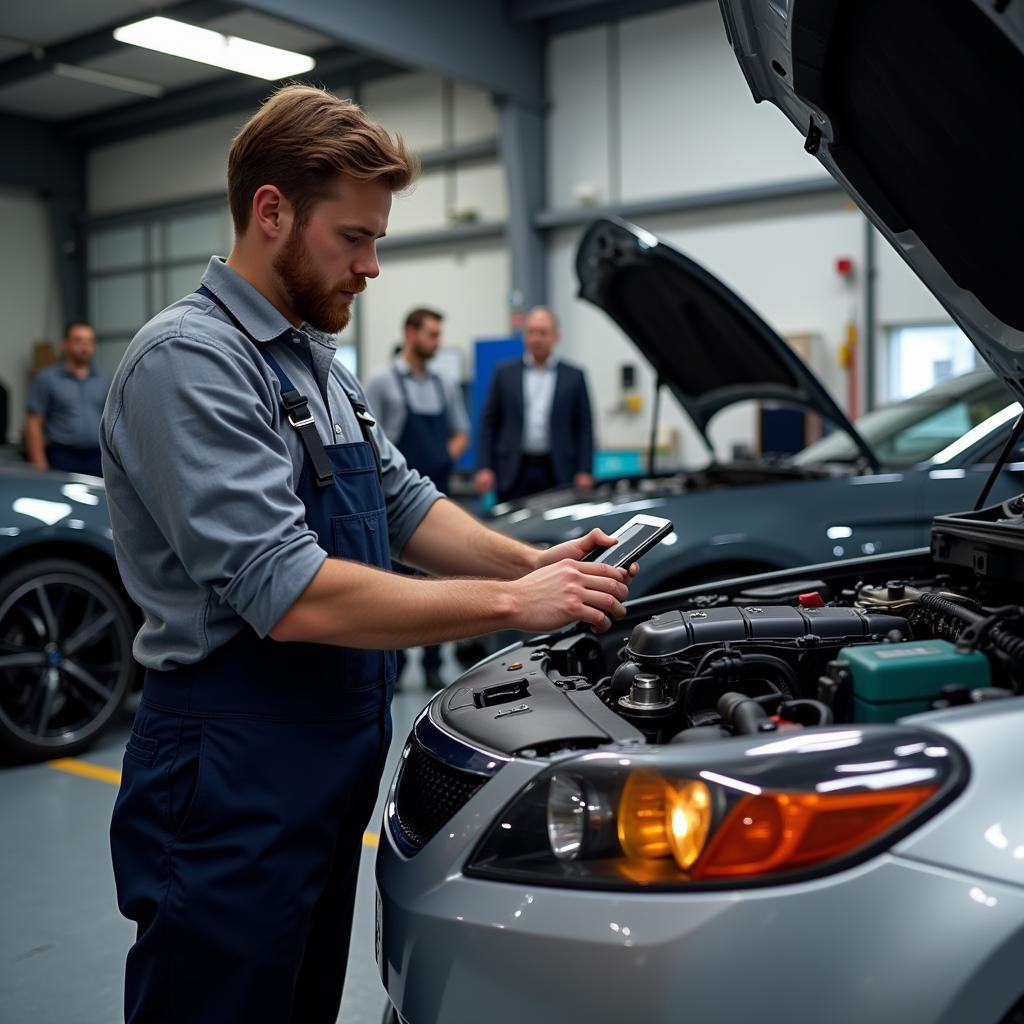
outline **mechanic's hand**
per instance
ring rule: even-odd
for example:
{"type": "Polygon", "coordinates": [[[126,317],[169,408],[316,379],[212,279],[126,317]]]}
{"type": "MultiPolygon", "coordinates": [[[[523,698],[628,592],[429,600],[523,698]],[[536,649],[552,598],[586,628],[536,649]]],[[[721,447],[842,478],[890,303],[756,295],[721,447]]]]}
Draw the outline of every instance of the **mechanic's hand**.
{"type": "Polygon", "coordinates": [[[622,603],[628,595],[628,574],[624,570],[598,563],[587,563],[565,558],[558,562],[544,566],[510,583],[515,600],[514,628],[532,632],[553,630],[577,621],[591,625],[597,633],[606,631],[614,620],[620,619],[626,614],[622,603]]]}
{"type": "Polygon", "coordinates": [[[496,484],[496,478],[494,472],[490,469],[485,468],[477,471],[474,476],[474,488],[477,494],[483,495],[494,489],[496,484]]]}
{"type": "MultiPolygon", "coordinates": [[[[554,563],[566,558],[576,560],[581,559],[596,547],[608,547],[617,543],[612,537],[598,528],[594,528],[582,537],[559,544],[538,552],[536,566],[540,567],[554,563]]],[[[635,562],[629,566],[629,574],[631,578],[639,572],[639,564],[635,562]]]]}

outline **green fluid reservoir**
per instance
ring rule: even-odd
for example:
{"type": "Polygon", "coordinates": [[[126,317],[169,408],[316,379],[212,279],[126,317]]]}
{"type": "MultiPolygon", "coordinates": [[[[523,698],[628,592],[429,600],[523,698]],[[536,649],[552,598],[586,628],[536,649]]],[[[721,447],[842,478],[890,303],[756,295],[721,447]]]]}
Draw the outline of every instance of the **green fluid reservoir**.
{"type": "Polygon", "coordinates": [[[893,721],[902,716],[927,711],[944,686],[960,685],[972,688],[990,685],[990,673],[987,658],[979,652],[959,653],[950,641],[931,639],[901,643],[876,644],[848,647],[840,651],[837,658],[847,664],[851,676],[855,721],[872,722],[893,721]]]}

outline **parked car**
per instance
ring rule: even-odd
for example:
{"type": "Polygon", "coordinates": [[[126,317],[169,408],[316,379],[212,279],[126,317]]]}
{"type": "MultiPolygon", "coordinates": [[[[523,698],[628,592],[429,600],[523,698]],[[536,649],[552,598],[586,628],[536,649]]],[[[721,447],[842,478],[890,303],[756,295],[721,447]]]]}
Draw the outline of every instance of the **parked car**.
{"type": "Polygon", "coordinates": [[[0,528],[0,753],[20,760],[73,755],[93,743],[115,717],[139,681],[139,668],[132,656],[132,645],[140,614],[125,593],[116,569],[104,487],[98,478],[54,472],[41,473],[24,464],[0,463],[0,505],[5,511],[0,528]]]}
{"type": "MultiPolygon", "coordinates": [[[[759,315],[707,270],[638,226],[603,218],[591,225],[578,247],[577,268],[581,295],[609,314],[648,359],[704,441],[711,461],[701,469],[670,471],[604,480],[587,494],[563,487],[495,507],[489,525],[529,544],[554,545],[599,527],[611,534],[639,510],[671,519],[678,527],[647,559],[630,592],[635,598],[704,581],[798,565],[802,562],[900,550],[926,543],[931,516],[973,502],[1021,409],[1002,381],[986,367],[941,382],[919,394],[872,411],[851,423],[812,371],[759,315]],[[832,427],[831,432],[791,456],[725,461],[715,460],[707,429],[715,415],[733,406],[759,399],[804,408],[832,427]]],[[[519,636],[506,631],[456,644],[456,656],[465,668],[519,636]]],[[[1009,460],[993,484],[992,497],[1009,497],[1024,488],[1024,461],[1009,460]]]]}
{"type": "MultiPolygon", "coordinates": [[[[1020,409],[1003,383],[986,368],[938,384],[925,392],[866,414],[853,425],[811,370],[777,332],[716,277],[645,230],[620,221],[600,220],[590,226],[578,248],[577,271],[581,295],[610,315],[653,366],[712,453],[707,427],[715,415],[741,403],[762,399],[802,407],[834,425],[833,432],[790,457],[728,462],[713,460],[702,469],[604,481],[589,495],[561,488],[500,507],[489,525],[529,543],[556,544],[600,527],[610,534],[638,511],[672,519],[678,530],[647,558],[631,593],[638,596],[723,577],[859,555],[901,550],[925,543],[931,516],[972,504],[1020,409]]],[[[1024,489],[1024,465],[1012,462],[995,484],[994,497],[1008,497],[1024,489]]]]}
{"type": "MultiPolygon", "coordinates": [[[[1024,811],[1018,798],[1024,707],[1024,495],[933,520],[928,546],[683,588],[629,603],[627,618],[604,634],[571,628],[514,645],[478,665],[431,701],[414,725],[389,794],[377,863],[377,957],[395,1018],[411,1024],[611,1022],[740,1021],[852,1024],[1022,1024],[1024,1009],[1024,811]]],[[[1021,234],[1020,134],[1006,138],[1024,86],[1024,20],[1015,6],[945,1],[937,5],[721,0],[730,39],[755,98],[778,105],[807,139],[806,146],[845,187],[943,303],[1017,399],[1024,397],[1024,306],[1002,242],[1021,234]],[[997,161],[977,158],[994,137],[1012,148],[997,161]]]]}

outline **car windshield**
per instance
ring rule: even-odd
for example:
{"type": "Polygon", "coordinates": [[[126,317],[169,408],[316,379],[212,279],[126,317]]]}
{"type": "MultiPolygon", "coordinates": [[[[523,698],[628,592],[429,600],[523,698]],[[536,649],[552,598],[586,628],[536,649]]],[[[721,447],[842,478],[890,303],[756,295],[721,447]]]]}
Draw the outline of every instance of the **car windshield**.
{"type": "MultiPolygon", "coordinates": [[[[890,467],[907,467],[933,458],[974,428],[1011,406],[1009,395],[1004,385],[991,374],[974,372],[942,383],[918,395],[868,413],[856,421],[856,427],[883,465],[890,467]]],[[[793,456],[792,461],[798,465],[857,461],[861,454],[848,434],[837,430],[793,456]]]]}

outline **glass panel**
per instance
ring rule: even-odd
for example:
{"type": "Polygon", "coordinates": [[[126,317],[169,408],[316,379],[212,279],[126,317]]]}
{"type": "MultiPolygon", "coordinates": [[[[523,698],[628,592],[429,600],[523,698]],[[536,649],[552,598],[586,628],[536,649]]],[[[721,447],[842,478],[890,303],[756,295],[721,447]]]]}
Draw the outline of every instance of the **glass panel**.
{"type": "Polygon", "coordinates": [[[131,340],[128,336],[99,341],[97,345],[95,361],[98,367],[105,371],[109,375],[113,375],[131,340]]]}
{"type": "Polygon", "coordinates": [[[140,271],[103,277],[92,280],[90,288],[90,318],[99,336],[121,333],[134,334],[149,317],[144,273],[140,271]]]}
{"type": "Polygon", "coordinates": [[[148,236],[149,240],[148,250],[149,252],[149,259],[151,263],[159,263],[164,261],[163,246],[164,228],[162,224],[158,222],[152,222],[149,226],[148,236]]]}
{"type": "Polygon", "coordinates": [[[149,300],[149,312],[150,316],[154,315],[167,305],[169,300],[165,296],[163,289],[163,273],[159,270],[152,270],[148,272],[149,300]]]}
{"type": "Polygon", "coordinates": [[[179,259],[185,257],[208,257],[212,254],[226,255],[226,249],[223,210],[217,210],[198,214],[183,216],[165,222],[166,240],[166,254],[168,259],[179,259]]]}
{"type": "Polygon", "coordinates": [[[206,269],[208,260],[170,268],[164,271],[163,276],[165,305],[175,301],[196,290],[200,285],[202,276],[206,269]]]}
{"type": "Polygon", "coordinates": [[[955,325],[917,325],[890,329],[888,345],[888,377],[887,400],[891,401],[913,396],[942,381],[972,370],[977,366],[977,351],[967,337],[955,325]]]}
{"type": "Polygon", "coordinates": [[[141,265],[145,262],[146,238],[145,225],[138,224],[129,226],[106,229],[93,232],[88,241],[89,266],[91,270],[103,270],[141,265]]]}
{"type": "MultiPolygon", "coordinates": [[[[941,383],[920,394],[866,414],[856,422],[857,429],[884,465],[890,468],[906,467],[936,456],[951,443],[1006,408],[1013,399],[1002,382],[984,370],[941,383]]],[[[793,461],[799,465],[856,460],[860,455],[848,435],[838,432],[814,443],[795,456],[793,461]]]]}

